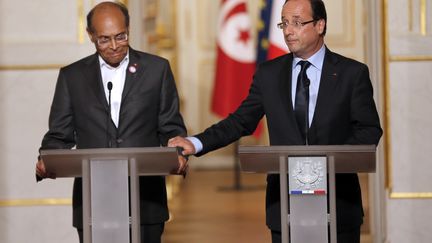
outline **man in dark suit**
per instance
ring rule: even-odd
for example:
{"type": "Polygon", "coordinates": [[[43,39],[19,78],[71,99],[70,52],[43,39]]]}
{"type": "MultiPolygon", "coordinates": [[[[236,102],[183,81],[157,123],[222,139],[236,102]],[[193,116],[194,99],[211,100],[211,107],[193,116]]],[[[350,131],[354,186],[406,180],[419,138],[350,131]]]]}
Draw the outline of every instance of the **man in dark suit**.
{"type": "MultiPolygon", "coordinates": [[[[321,0],[287,0],[283,6],[281,22],[278,26],[283,32],[285,40],[291,53],[264,63],[257,69],[247,97],[234,113],[194,137],[170,139],[169,146],[180,146],[184,148],[184,154],[194,154],[198,156],[227,145],[244,136],[252,134],[261,118],[266,115],[271,145],[305,145],[378,144],[382,131],[373,97],[373,90],[367,66],[332,52],[324,45],[324,37],[326,30],[326,12],[324,4],[321,0]],[[309,98],[307,105],[301,106],[305,101],[300,96],[309,98]]],[[[347,242],[351,243],[360,241],[360,229],[363,219],[363,215],[359,182],[356,174],[337,174],[336,179],[336,191],[338,242],[347,242]]],[[[281,242],[279,175],[268,175],[267,180],[266,209],[266,222],[272,233],[272,242],[281,242]]]]}
{"type": "MultiPolygon", "coordinates": [[[[176,136],[186,136],[186,130],[179,109],[179,100],[174,79],[168,61],[156,56],[134,50],[129,47],[128,39],[129,33],[129,14],[125,6],[111,2],[103,2],[94,7],[87,16],[87,31],[98,52],[60,69],[49,119],[49,130],[45,135],[40,149],[70,149],[76,145],[76,149],[91,148],[124,147],[153,147],[166,146],[169,138],[176,136]],[[111,110],[109,110],[109,100],[111,100],[111,110]]],[[[143,242],[161,242],[161,237],[168,214],[165,178],[160,176],[139,177],[140,187],[141,237],[143,242]]],[[[82,182],[80,178],[74,180],[73,197],[73,224],[77,229],[82,243],[82,182]]],[[[52,176],[45,169],[43,162],[39,159],[36,166],[36,173],[39,179],[52,176]]],[[[180,173],[186,165],[184,159],[178,168],[180,173]]]]}

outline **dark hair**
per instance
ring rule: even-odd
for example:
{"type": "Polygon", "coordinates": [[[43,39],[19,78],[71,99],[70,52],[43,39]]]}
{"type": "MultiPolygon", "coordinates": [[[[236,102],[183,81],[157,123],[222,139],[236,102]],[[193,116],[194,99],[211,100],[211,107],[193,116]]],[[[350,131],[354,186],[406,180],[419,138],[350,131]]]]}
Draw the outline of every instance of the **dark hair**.
{"type": "MultiPolygon", "coordinates": [[[[321,0],[309,0],[311,6],[312,12],[312,16],[315,21],[322,19],[325,21],[325,26],[322,35],[323,37],[326,33],[327,23],[327,15],[324,2],[321,0]]],[[[286,0],[284,4],[285,4],[290,0],[286,0]]]]}
{"type": "Polygon", "coordinates": [[[92,18],[94,14],[95,9],[97,9],[100,4],[108,4],[118,8],[123,14],[125,18],[125,21],[126,27],[129,27],[130,17],[129,18],[129,13],[127,7],[123,4],[119,2],[104,2],[97,5],[93,8],[91,10],[87,15],[87,29],[91,32],[95,31],[94,30],[92,24],[92,18]]]}

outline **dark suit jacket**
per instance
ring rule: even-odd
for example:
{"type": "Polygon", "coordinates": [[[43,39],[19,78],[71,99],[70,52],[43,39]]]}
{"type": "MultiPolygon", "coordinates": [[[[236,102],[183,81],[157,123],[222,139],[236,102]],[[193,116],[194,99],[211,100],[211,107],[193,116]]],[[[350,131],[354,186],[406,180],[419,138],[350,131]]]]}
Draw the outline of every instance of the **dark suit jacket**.
{"type": "MultiPolygon", "coordinates": [[[[49,119],[49,130],[43,138],[41,149],[69,149],[75,146],[79,149],[88,148],[104,148],[108,146],[108,140],[111,140],[112,147],[151,147],[166,146],[168,139],[178,135],[182,136],[186,135],[186,130],[181,116],[179,112],[179,100],[174,79],[168,61],[162,58],[145,53],[129,49],[129,65],[137,66],[135,74],[126,69],[126,78],[122,98],[118,129],[108,117],[108,106],[103,87],[98,55],[94,54],[65,67],[60,69],[49,119]]],[[[164,177],[154,176],[150,177],[140,177],[140,185],[141,223],[159,223],[168,220],[167,198],[164,177]]],[[[73,193],[73,225],[78,228],[82,228],[82,183],[80,178],[75,178],[73,193]]]]}
{"type": "MultiPolygon", "coordinates": [[[[326,49],[316,107],[309,133],[308,140],[310,145],[373,144],[377,144],[382,134],[379,119],[373,97],[373,91],[367,66],[361,63],[334,53],[326,49]]],[[[233,114],[196,136],[203,144],[203,151],[197,155],[201,155],[226,145],[238,139],[242,136],[249,135],[253,132],[262,117],[266,115],[271,145],[301,145],[303,142],[300,131],[296,123],[291,96],[291,81],[293,54],[288,54],[264,63],[256,71],[248,96],[233,114]]],[[[361,202],[361,193],[357,174],[337,174],[336,178],[337,218],[338,231],[358,226],[362,223],[363,212],[361,202]]],[[[268,175],[267,180],[266,211],[266,221],[271,230],[280,230],[280,208],[279,175],[268,175]]]]}

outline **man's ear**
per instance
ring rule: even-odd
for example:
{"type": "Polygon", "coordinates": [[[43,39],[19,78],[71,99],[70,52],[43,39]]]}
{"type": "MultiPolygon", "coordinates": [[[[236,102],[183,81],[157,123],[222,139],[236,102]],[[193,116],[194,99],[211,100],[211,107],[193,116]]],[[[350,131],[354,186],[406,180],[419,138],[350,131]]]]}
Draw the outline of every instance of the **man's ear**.
{"type": "Polygon", "coordinates": [[[95,43],[95,38],[94,40],[93,34],[89,28],[86,28],[87,33],[91,41],[91,42],[95,43]]]}
{"type": "Polygon", "coordinates": [[[318,30],[320,35],[322,35],[324,31],[326,23],[327,22],[323,19],[319,19],[321,20],[318,20],[318,30]]]}

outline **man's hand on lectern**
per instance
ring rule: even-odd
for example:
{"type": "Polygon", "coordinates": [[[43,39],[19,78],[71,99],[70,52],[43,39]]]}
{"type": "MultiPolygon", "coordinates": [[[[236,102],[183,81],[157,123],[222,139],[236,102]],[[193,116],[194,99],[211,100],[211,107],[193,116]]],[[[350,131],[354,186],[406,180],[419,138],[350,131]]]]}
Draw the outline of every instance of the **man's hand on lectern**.
{"type": "Polygon", "coordinates": [[[187,171],[188,167],[188,163],[187,165],[189,155],[193,154],[195,153],[195,149],[192,143],[188,140],[182,137],[178,136],[173,138],[169,139],[168,144],[169,147],[176,147],[179,155],[178,158],[179,162],[179,166],[178,173],[183,175],[185,178],[187,171]]]}
{"type": "Polygon", "coordinates": [[[180,147],[184,150],[182,150],[182,155],[186,156],[195,154],[196,153],[195,148],[192,142],[191,142],[187,139],[183,137],[178,136],[170,139],[169,138],[168,145],[170,147],[180,147]]]}
{"type": "Polygon", "coordinates": [[[56,178],[56,175],[54,173],[50,173],[46,171],[45,165],[42,159],[38,159],[35,170],[36,172],[36,180],[39,181],[45,178],[49,178],[54,179],[56,178]]]}

